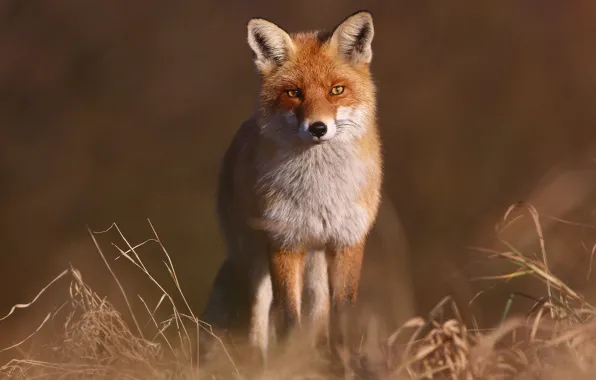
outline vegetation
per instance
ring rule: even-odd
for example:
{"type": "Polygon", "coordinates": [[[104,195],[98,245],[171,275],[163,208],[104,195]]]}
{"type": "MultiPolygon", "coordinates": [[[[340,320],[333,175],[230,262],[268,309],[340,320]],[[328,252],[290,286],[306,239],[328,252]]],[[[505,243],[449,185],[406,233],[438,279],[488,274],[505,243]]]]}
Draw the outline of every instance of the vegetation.
{"type": "Polygon", "coordinates": [[[373,379],[556,379],[562,378],[587,379],[596,375],[596,308],[552,273],[548,265],[545,241],[538,212],[531,205],[517,204],[510,208],[497,228],[497,235],[523,214],[518,209],[525,208],[534,223],[540,253],[536,255],[522,252],[508,241],[499,239],[502,249],[475,248],[489,260],[503,260],[513,268],[510,273],[480,278],[494,282],[513,281],[522,276],[529,276],[543,285],[543,294],[537,297],[520,293],[512,294],[503,311],[502,323],[494,328],[482,330],[473,324],[466,325],[455,302],[449,297],[443,298],[426,318],[414,317],[384,340],[371,345],[362,345],[351,354],[343,355],[344,363],[329,363],[328,359],[315,356],[298,340],[284,353],[276,354],[265,373],[259,372],[249,360],[243,360],[243,349],[223,341],[193,313],[179,284],[173,262],[149,221],[154,236],[140,244],[131,245],[115,223],[110,229],[117,230],[126,248],[119,248],[120,256],[146,274],[162,294],[157,305],[151,306],[139,296],[146,308],[148,324],[141,326],[140,317],[133,314],[126,293],[95,238],[103,232],[90,232],[90,236],[126,300],[133,323],[129,327],[120,311],[116,310],[108,300],[94,292],[84,281],[81,273],[75,268],[69,268],[56,277],[28,303],[15,305],[0,321],[13,317],[15,310],[31,307],[53,284],[70,279],[69,300],[54,312],[48,313],[38,329],[21,341],[2,350],[12,352],[13,359],[1,366],[1,373],[5,378],[26,379],[216,379],[239,378],[282,379],[319,379],[344,378],[347,372],[352,378],[373,379]],[[179,294],[175,297],[160,284],[144,264],[138,251],[147,244],[157,244],[164,255],[164,263],[176,290],[179,294]],[[199,362],[197,353],[198,339],[214,338],[222,354],[206,362],[199,362]],[[37,342],[35,336],[52,321],[59,318],[64,321],[51,342],[37,342]],[[531,299],[533,304],[524,317],[509,315],[511,305],[519,296],[531,299]],[[163,320],[157,320],[157,309],[167,309],[170,317],[163,320]]]}

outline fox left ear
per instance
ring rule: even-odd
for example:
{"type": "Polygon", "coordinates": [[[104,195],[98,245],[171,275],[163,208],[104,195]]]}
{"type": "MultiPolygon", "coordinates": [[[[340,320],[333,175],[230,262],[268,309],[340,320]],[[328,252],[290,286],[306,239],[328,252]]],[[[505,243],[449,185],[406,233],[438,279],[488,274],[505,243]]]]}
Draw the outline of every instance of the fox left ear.
{"type": "Polygon", "coordinates": [[[374,35],[373,17],[371,13],[367,11],[358,11],[348,17],[335,28],[330,40],[331,45],[336,47],[339,53],[350,62],[354,64],[369,64],[372,59],[372,42],[374,35]]]}

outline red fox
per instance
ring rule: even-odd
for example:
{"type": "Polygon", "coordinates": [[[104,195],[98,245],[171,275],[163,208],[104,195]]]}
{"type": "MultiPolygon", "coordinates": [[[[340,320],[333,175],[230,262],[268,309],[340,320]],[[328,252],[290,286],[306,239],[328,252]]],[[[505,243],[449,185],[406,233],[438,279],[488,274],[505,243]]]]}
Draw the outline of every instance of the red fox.
{"type": "MultiPolygon", "coordinates": [[[[260,106],[255,115],[241,125],[225,155],[220,173],[217,208],[227,248],[227,257],[221,271],[235,274],[234,283],[245,284],[250,304],[248,308],[249,343],[261,352],[262,358],[266,361],[269,338],[271,305],[275,305],[282,312],[278,332],[281,339],[294,329],[310,324],[319,337],[335,339],[339,335],[338,317],[342,311],[356,303],[365,241],[378,213],[382,180],[382,159],[380,139],[376,119],[376,90],[370,70],[374,30],[372,15],[366,11],[359,11],[348,17],[331,32],[306,32],[290,34],[275,24],[262,18],[253,18],[248,23],[248,43],[254,54],[254,63],[260,76],[260,106]]],[[[212,295],[210,312],[225,300],[212,295]]]]}

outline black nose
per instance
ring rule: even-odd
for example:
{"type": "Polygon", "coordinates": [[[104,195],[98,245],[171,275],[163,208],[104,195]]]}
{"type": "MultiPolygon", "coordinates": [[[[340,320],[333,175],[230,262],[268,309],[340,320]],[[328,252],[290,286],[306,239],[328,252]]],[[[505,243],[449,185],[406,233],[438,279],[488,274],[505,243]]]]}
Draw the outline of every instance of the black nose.
{"type": "Polygon", "coordinates": [[[314,136],[318,138],[319,138],[325,135],[327,131],[327,126],[322,122],[318,121],[316,122],[315,122],[309,126],[309,132],[314,136]]]}

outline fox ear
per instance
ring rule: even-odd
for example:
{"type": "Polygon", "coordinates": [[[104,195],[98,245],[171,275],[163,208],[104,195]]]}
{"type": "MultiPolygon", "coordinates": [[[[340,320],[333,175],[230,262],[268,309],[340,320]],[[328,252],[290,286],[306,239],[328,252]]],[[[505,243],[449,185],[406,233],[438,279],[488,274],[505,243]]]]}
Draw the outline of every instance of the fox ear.
{"type": "Polygon", "coordinates": [[[367,11],[358,11],[348,17],[335,28],[330,40],[331,45],[336,47],[339,53],[350,62],[354,64],[369,64],[372,59],[372,42],[374,35],[373,18],[371,13],[367,11]]]}
{"type": "Polygon", "coordinates": [[[254,61],[257,68],[261,73],[266,73],[270,71],[274,68],[282,64],[287,58],[289,54],[293,49],[293,43],[291,38],[288,33],[278,26],[273,23],[261,18],[254,18],[249,21],[247,26],[248,32],[248,43],[254,53],[254,61]]]}

